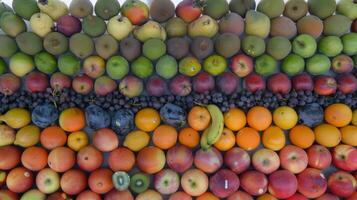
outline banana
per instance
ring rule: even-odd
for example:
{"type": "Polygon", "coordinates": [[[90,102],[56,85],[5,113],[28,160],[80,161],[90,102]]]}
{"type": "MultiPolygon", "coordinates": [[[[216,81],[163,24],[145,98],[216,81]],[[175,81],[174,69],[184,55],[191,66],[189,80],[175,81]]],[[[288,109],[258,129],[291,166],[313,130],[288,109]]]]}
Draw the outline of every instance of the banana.
{"type": "Polygon", "coordinates": [[[211,145],[209,145],[207,141],[208,131],[209,130],[207,127],[206,131],[205,129],[201,137],[200,144],[201,148],[204,150],[205,150],[211,147],[211,145]]]}
{"type": "Polygon", "coordinates": [[[218,141],[222,134],[224,126],[224,118],[222,113],[219,108],[215,105],[213,104],[211,104],[207,106],[207,108],[211,116],[211,124],[208,129],[207,132],[207,143],[210,145],[212,145],[218,141]]]}

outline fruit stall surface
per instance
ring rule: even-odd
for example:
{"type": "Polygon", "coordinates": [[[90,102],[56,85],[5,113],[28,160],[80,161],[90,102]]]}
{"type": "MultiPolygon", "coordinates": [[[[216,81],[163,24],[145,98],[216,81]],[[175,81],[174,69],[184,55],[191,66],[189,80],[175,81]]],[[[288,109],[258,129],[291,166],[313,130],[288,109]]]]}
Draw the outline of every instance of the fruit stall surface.
{"type": "Polygon", "coordinates": [[[0,6],[0,200],[254,200],[309,200],[357,200],[357,0],[173,0],[3,0],[0,6]]]}

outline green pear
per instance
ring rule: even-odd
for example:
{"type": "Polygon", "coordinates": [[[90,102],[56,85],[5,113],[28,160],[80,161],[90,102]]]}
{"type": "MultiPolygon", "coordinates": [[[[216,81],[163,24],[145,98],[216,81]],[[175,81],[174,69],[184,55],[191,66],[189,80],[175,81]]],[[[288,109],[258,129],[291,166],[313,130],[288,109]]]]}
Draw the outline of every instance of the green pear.
{"type": "Polygon", "coordinates": [[[133,33],[136,38],[142,42],[144,42],[149,39],[152,38],[157,38],[163,40],[167,39],[166,38],[166,32],[164,28],[158,23],[154,21],[150,20],[144,24],[141,26],[140,26],[135,29],[134,29],[133,33]]]}
{"type": "Polygon", "coordinates": [[[6,58],[10,57],[15,54],[18,50],[18,48],[15,40],[12,38],[6,35],[0,35],[0,44],[1,44],[3,48],[0,48],[0,57],[6,58]]]}
{"type": "Polygon", "coordinates": [[[26,25],[22,18],[17,15],[9,11],[5,11],[1,16],[0,21],[0,27],[4,33],[12,37],[16,37],[18,34],[23,32],[26,31],[26,25]]]}
{"type": "Polygon", "coordinates": [[[133,28],[132,24],[128,18],[126,17],[118,16],[114,16],[116,17],[113,17],[108,21],[107,28],[108,33],[114,37],[115,39],[119,41],[127,37],[131,32],[133,28]]]}
{"type": "Polygon", "coordinates": [[[192,22],[188,25],[188,34],[191,38],[201,36],[210,38],[216,35],[219,29],[219,28],[218,24],[216,20],[207,15],[204,15],[192,22]]]}
{"type": "Polygon", "coordinates": [[[245,22],[245,30],[246,34],[251,35],[257,36],[263,38],[265,38],[269,35],[270,31],[270,19],[266,15],[262,13],[257,11],[250,10],[246,13],[245,22]]]}
{"type": "Polygon", "coordinates": [[[33,70],[35,66],[34,67],[34,62],[32,57],[28,55],[21,52],[14,54],[10,59],[9,64],[9,68],[11,72],[15,75],[19,77],[22,77],[33,70]]]}
{"type": "Polygon", "coordinates": [[[37,13],[33,15],[30,20],[30,24],[32,31],[41,37],[45,37],[47,34],[51,32],[54,26],[54,23],[51,17],[48,15],[44,13],[37,13]]]}
{"type": "Polygon", "coordinates": [[[353,0],[340,0],[337,5],[337,13],[341,14],[351,19],[352,20],[357,19],[357,2],[353,0]]]}
{"type": "Polygon", "coordinates": [[[39,0],[38,2],[38,6],[41,12],[48,14],[54,21],[57,21],[60,17],[65,15],[68,14],[69,10],[68,7],[65,2],[64,2],[60,0],[39,0]]]}
{"type": "Polygon", "coordinates": [[[36,0],[13,0],[12,5],[13,8],[16,14],[23,18],[27,20],[29,20],[34,13],[38,13],[40,11],[37,5],[37,4],[36,0]]]}

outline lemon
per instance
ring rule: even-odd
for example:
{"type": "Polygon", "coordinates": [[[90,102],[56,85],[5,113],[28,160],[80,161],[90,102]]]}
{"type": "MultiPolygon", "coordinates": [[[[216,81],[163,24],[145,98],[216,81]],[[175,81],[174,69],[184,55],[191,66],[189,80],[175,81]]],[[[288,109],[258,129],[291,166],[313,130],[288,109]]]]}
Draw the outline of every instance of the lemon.
{"type": "Polygon", "coordinates": [[[133,131],[128,134],[125,139],[124,142],[123,146],[124,146],[135,152],[139,151],[148,145],[150,140],[150,137],[148,133],[138,130],[134,131],[133,131]]]}
{"type": "Polygon", "coordinates": [[[19,130],[18,131],[16,135],[16,140],[15,138],[14,144],[25,148],[28,147],[36,145],[39,141],[40,137],[40,130],[37,126],[33,125],[29,125],[24,127],[19,130]]]}
{"type": "Polygon", "coordinates": [[[9,126],[16,129],[21,128],[27,125],[31,122],[30,112],[28,110],[21,108],[13,108],[8,111],[3,115],[0,116],[0,121],[4,122],[9,126]]]}
{"type": "Polygon", "coordinates": [[[296,112],[293,108],[286,106],[283,106],[276,108],[273,114],[273,120],[275,124],[276,125],[280,128],[284,130],[287,130],[292,128],[297,124],[298,120],[298,116],[296,112]]]}
{"type": "Polygon", "coordinates": [[[13,143],[15,140],[15,130],[14,130],[10,127],[6,125],[0,125],[0,147],[3,146],[9,145],[13,144],[13,143]]]}
{"type": "Polygon", "coordinates": [[[88,137],[86,133],[82,131],[76,131],[78,132],[74,132],[70,134],[69,134],[67,142],[67,146],[71,148],[71,149],[75,151],[79,151],[82,148],[88,145],[88,137]]]}

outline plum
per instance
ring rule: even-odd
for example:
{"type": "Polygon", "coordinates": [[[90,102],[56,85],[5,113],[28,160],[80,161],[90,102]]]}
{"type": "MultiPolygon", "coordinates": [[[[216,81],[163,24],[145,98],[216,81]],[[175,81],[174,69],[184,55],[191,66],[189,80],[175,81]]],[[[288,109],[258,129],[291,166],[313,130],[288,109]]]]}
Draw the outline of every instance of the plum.
{"type": "Polygon", "coordinates": [[[121,109],[117,111],[116,111],[112,117],[111,122],[111,126],[114,131],[120,135],[125,135],[131,131],[135,128],[134,121],[134,113],[129,109],[121,109]]]}
{"type": "Polygon", "coordinates": [[[103,128],[107,128],[110,124],[110,116],[104,109],[99,106],[95,105],[89,105],[89,106],[85,108],[85,114],[86,122],[87,126],[95,130],[103,128]]]}
{"type": "Polygon", "coordinates": [[[48,103],[44,103],[44,104],[39,105],[34,108],[31,115],[32,121],[35,125],[41,128],[45,128],[55,123],[59,116],[59,114],[57,108],[52,104],[48,103]]]}
{"type": "Polygon", "coordinates": [[[183,127],[185,124],[186,126],[186,118],[187,114],[184,109],[176,105],[171,103],[166,103],[160,110],[160,115],[163,122],[167,124],[171,125],[175,127],[183,127]]]}
{"type": "Polygon", "coordinates": [[[319,104],[315,103],[310,103],[312,104],[307,104],[303,106],[298,108],[298,112],[300,123],[302,123],[310,127],[314,127],[322,123],[324,119],[324,113],[323,109],[319,104]]]}
{"type": "Polygon", "coordinates": [[[8,74],[1,75],[0,78],[0,92],[5,95],[11,95],[16,92],[16,91],[20,89],[21,85],[21,79],[18,77],[10,73],[6,73],[8,74]]]}
{"type": "Polygon", "coordinates": [[[58,32],[60,32],[63,34],[68,37],[72,35],[81,31],[82,29],[81,25],[81,21],[77,18],[73,16],[69,15],[63,15],[65,16],[61,16],[57,21],[57,25],[56,27],[58,32]]]}

